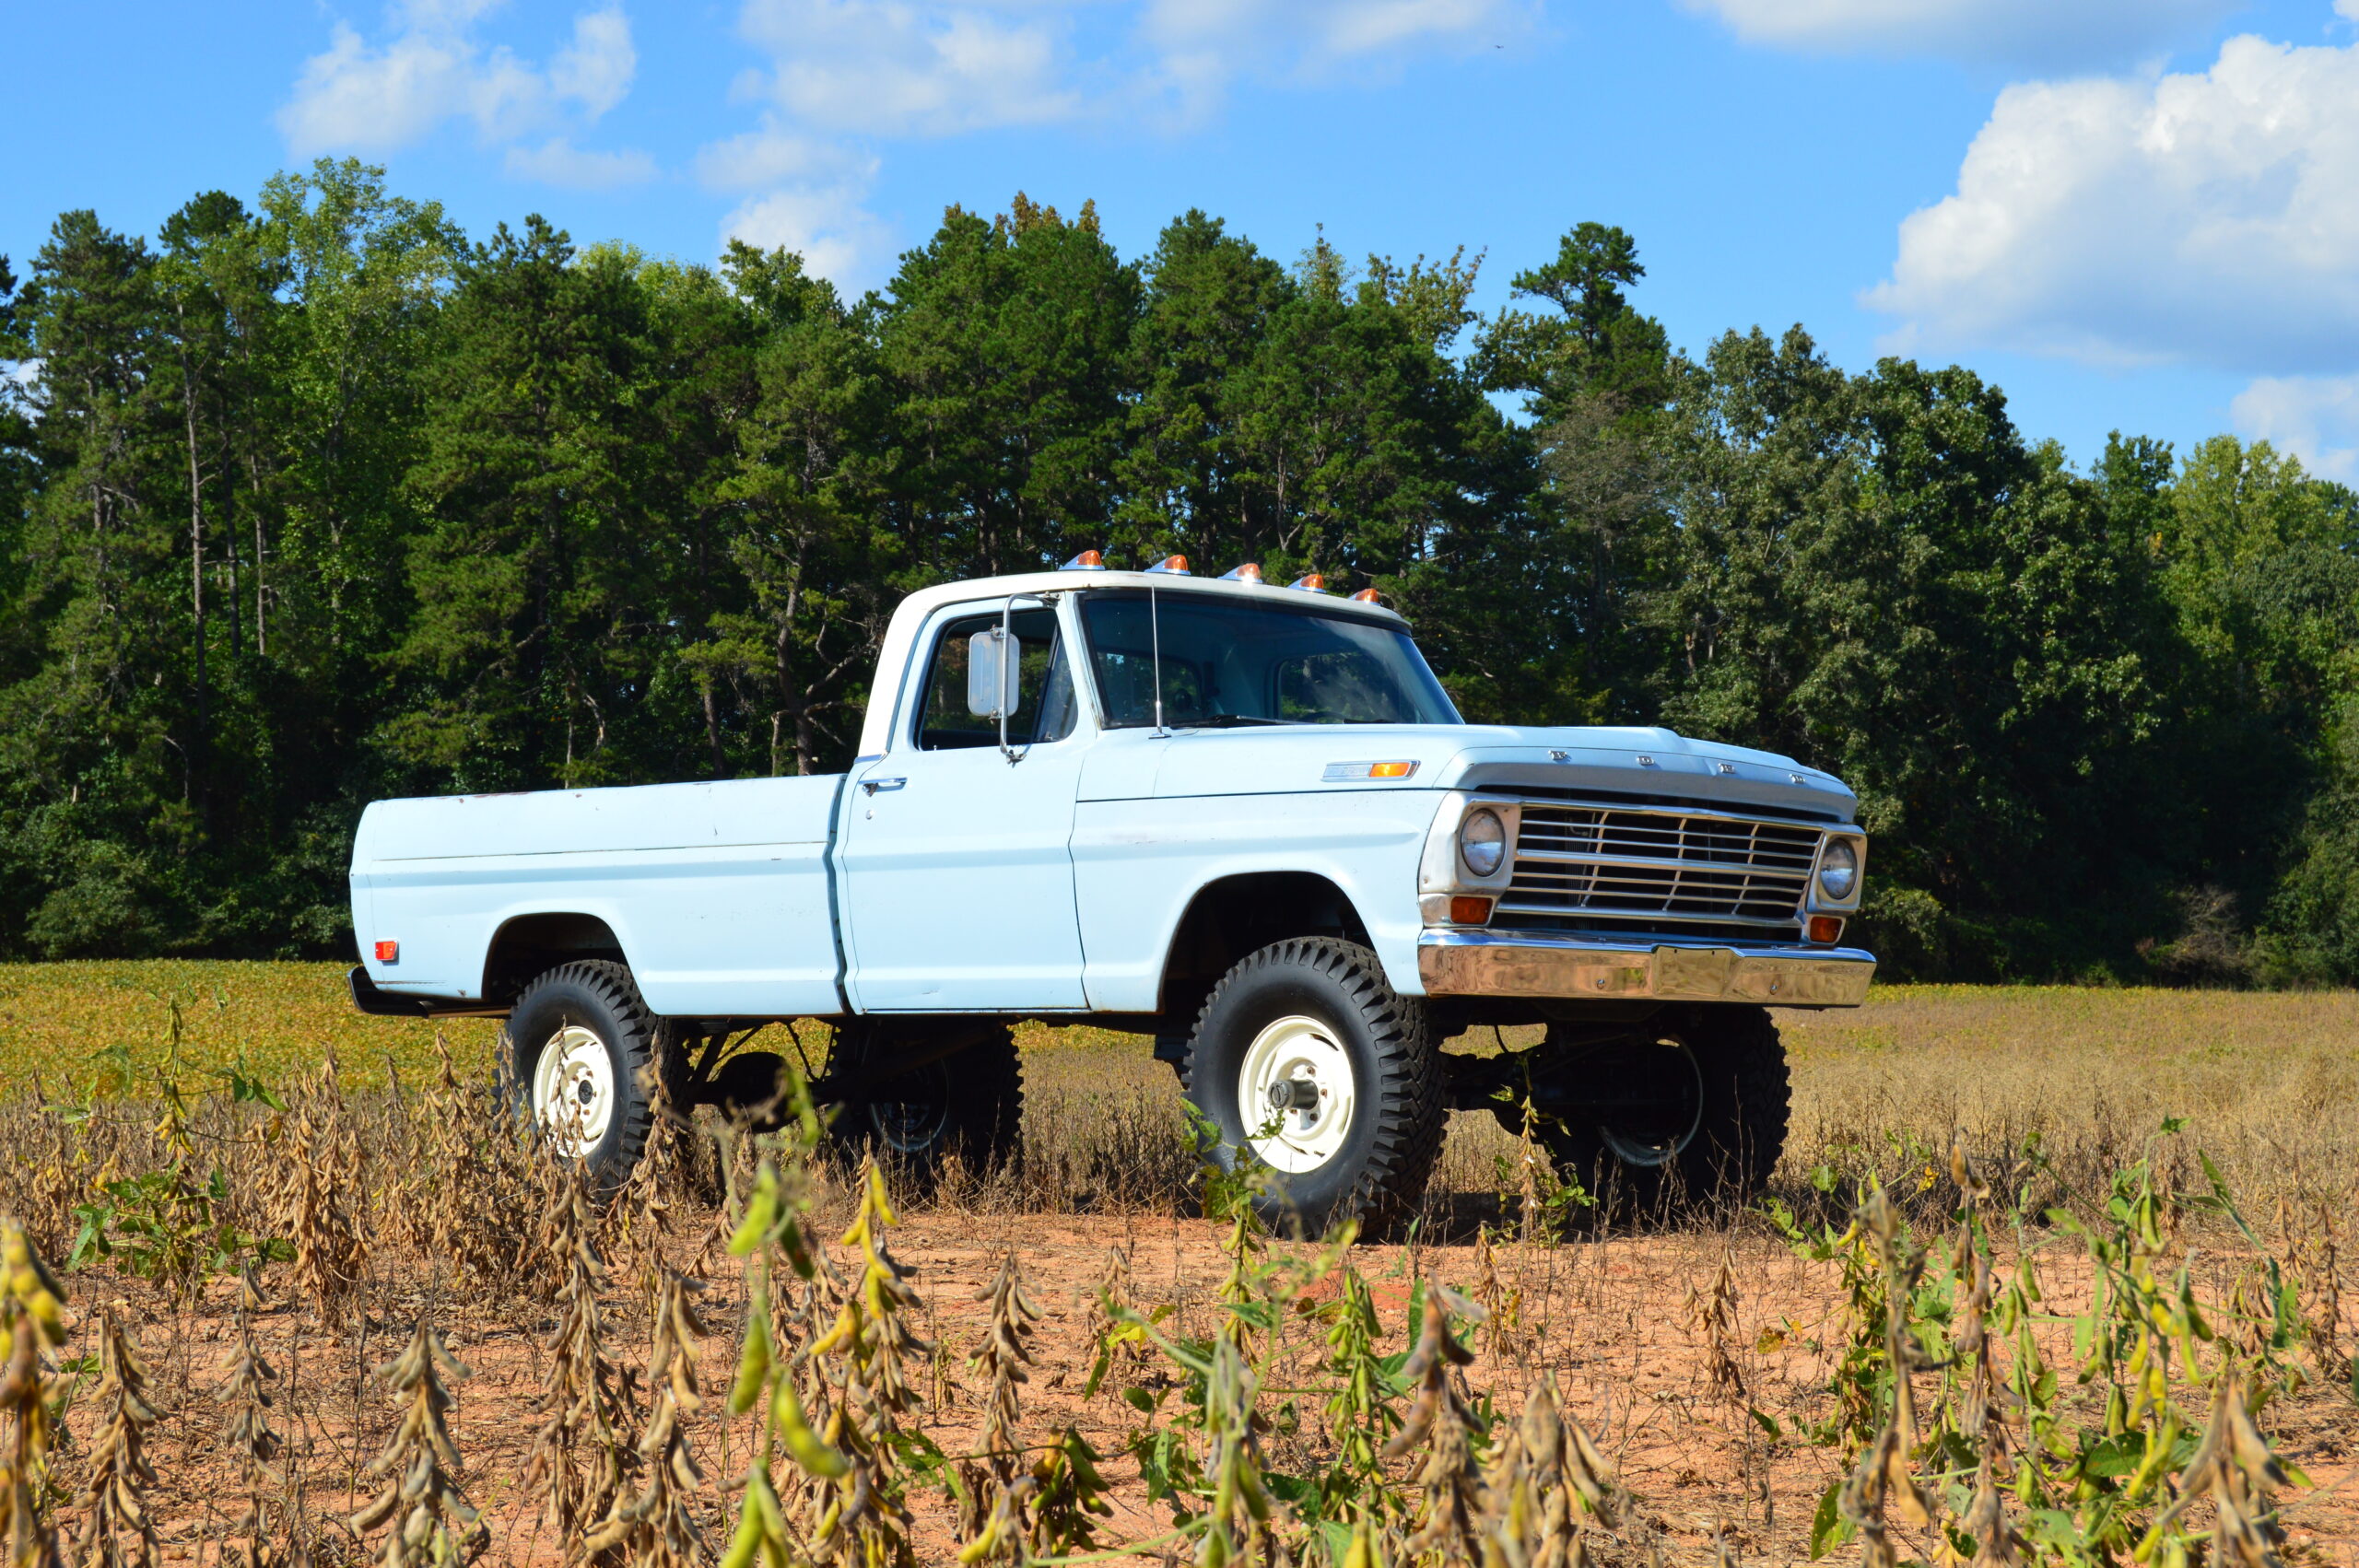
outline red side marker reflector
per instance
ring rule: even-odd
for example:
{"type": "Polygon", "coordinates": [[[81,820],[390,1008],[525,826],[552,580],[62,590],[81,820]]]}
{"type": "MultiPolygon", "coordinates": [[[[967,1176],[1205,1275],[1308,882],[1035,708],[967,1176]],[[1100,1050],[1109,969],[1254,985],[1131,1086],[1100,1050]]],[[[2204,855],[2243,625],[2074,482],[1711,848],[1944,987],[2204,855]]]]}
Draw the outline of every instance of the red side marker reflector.
{"type": "Polygon", "coordinates": [[[1825,915],[1812,916],[1808,924],[1808,938],[1811,942],[1818,944],[1832,944],[1839,941],[1845,922],[1839,917],[1825,915]]]}
{"type": "Polygon", "coordinates": [[[384,964],[393,964],[398,962],[399,945],[398,941],[389,940],[380,940],[374,942],[374,955],[378,962],[384,964]]]}
{"type": "Polygon", "coordinates": [[[1464,925],[1485,925],[1491,915],[1493,900],[1487,897],[1475,895],[1453,895],[1449,907],[1451,923],[1464,925]]]}

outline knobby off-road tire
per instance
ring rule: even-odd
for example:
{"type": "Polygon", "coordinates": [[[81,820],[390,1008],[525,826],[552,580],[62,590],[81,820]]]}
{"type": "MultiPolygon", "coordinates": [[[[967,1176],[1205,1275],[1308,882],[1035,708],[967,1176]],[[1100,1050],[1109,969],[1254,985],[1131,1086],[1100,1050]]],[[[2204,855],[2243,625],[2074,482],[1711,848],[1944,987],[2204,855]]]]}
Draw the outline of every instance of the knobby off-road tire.
{"type": "Polygon", "coordinates": [[[1763,1188],[1778,1160],[1787,1136],[1790,1107],[1789,1071],[1778,1029],[1765,1008],[1732,1005],[1704,1005],[1667,1010],[1657,1022],[1657,1044],[1590,1047],[1579,1059],[1595,1062],[1595,1082],[1612,1082],[1617,1068],[1631,1079],[1692,1093],[1694,1102],[1672,1117],[1653,1113],[1616,1127],[1611,1117],[1579,1106],[1543,1107],[1542,1137],[1562,1176],[1579,1182],[1611,1219],[1701,1203],[1744,1202],[1763,1188]],[[1650,1052],[1653,1056],[1612,1058],[1614,1053],[1650,1052]]]}
{"type": "Polygon", "coordinates": [[[954,1156],[968,1176],[981,1176],[1020,1164],[1024,1094],[1020,1058],[1011,1028],[992,1024],[978,1041],[947,1057],[879,1082],[863,1094],[835,1103],[828,1134],[839,1152],[851,1160],[872,1153],[920,1188],[931,1188],[954,1156]]]}
{"type": "Polygon", "coordinates": [[[1439,1150],[1446,1121],[1441,1071],[1422,1001],[1394,994],[1374,953],[1360,944],[1329,938],[1300,938],[1272,944],[1240,960],[1217,984],[1202,1008],[1182,1076],[1183,1088],[1217,1141],[1208,1153],[1226,1171],[1251,1159],[1264,1169],[1267,1188],[1256,1205],[1273,1228],[1299,1225],[1310,1235],[1344,1218],[1357,1217],[1371,1235],[1402,1220],[1417,1206],[1439,1150]],[[1296,1094],[1292,1108],[1281,1111],[1269,1096],[1275,1086],[1296,1094]],[[1306,1081],[1316,1090],[1316,1106],[1290,1086],[1306,1081]]]}
{"type": "Polygon", "coordinates": [[[528,984],[511,1010],[503,1070],[507,1094],[521,1118],[554,1141],[560,1153],[582,1160],[600,1188],[612,1190],[628,1176],[648,1143],[654,1117],[652,1075],[665,1058],[661,1021],[649,1012],[626,965],[609,961],[582,959],[548,970],[528,984]]]}

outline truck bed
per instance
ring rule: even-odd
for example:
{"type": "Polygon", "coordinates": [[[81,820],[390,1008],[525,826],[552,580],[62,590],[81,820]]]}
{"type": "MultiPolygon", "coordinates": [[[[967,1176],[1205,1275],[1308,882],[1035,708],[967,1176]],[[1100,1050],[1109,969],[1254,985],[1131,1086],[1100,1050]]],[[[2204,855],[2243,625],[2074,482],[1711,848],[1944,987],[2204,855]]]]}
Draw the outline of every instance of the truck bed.
{"type": "Polygon", "coordinates": [[[573,914],[603,921],[628,954],[647,1003],[658,1013],[775,1015],[826,1014],[841,1011],[840,965],[830,905],[827,860],[842,775],[688,784],[384,801],[366,809],[356,838],[351,884],[357,938],[372,981],[390,993],[466,999],[484,995],[484,962],[502,930],[537,915],[573,914]],[[380,962],[376,943],[398,942],[398,959],[380,962]]]}

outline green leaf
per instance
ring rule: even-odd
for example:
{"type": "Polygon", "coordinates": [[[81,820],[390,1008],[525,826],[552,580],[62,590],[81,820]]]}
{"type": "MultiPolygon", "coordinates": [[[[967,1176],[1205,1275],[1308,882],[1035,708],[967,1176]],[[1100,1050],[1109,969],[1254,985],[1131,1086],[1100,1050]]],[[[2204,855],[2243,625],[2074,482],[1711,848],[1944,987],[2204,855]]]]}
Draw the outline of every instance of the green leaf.
{"type": "Polygon", "coordinates": [[[1773,1441],[1782,1439],[1782,1429],[1776,1418],[1758,1409],[1749,1407],[1749,1415],[1773,1441]]]}
{"type": "Polygon", "coordinates": [[[1828,1485],[1819,1500],[1813,1517],[1810,1537],[1809,1556],[1814,1561],[1822,1557],[1832,1548],[1848,1542],[1856,1527],[1841,1515],[1838,1497],[1845,1481],[1840,1477],[1828,1485]]]}

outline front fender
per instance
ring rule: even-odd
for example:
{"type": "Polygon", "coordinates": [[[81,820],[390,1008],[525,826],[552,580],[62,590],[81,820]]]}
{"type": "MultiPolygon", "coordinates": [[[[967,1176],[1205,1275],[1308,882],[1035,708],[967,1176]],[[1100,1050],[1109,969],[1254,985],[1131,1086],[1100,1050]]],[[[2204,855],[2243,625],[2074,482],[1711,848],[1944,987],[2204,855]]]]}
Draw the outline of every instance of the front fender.
{"type": "Polygon", "coordinates": [[[1183,918],[1199,893],[1216,881],[1261,872],[1309,873],[1333,883],[1357,913],[1391,985],[1402,994],[1423,994],[1417,962],[1417,866],[1439,796],[1429,790],[1386,790],[1082,802],[1076,813],[1073,856],[1088,1005],[1098,1012],[1156,1012],[1165,961],[1183,918]]]}

